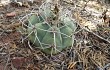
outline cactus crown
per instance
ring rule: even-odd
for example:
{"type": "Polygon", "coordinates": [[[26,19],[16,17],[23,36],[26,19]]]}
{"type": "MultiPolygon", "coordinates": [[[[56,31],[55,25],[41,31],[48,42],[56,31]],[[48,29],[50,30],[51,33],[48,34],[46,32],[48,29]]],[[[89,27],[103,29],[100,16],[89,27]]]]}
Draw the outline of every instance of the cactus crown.
{"type": "Polygon", "coordinates": [[[67,47],[72,46],[74,42],[74,36],[73,34],[76,28],[76,25],[72,18],[69,15],[65,13],[61,10],[55,5],[52,11],[51,6],[53,5],[50,3],[45,3],[41,5],[39,9],[39,13],[37,15],[33,14],[28,20],[28,27],[27,32],[28,30],[28,36],[29,34],[28,38],[33,44],[34,42],[34,45],[41,49],[42,49],[42,51],[48,54],[58,54],[56,53],[60,52],[67,47]]]}

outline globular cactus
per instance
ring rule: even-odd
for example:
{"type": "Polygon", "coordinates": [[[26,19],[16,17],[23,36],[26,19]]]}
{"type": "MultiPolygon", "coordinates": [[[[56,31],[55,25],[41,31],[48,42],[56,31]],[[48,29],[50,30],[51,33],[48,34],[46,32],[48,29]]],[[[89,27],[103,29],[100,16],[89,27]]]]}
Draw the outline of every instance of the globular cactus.
{"type": "Polygon", "coordinates": [[[69,16],[61,15],[59,16],[53,13],[51,9],[48,7],[43,6],[43,7],[41,6],[40,10],[38,15],[34,15],[30,16],[29,20],[28,18],[29,23],[28,24],[28,30],[27,28],[28,34],[30,34],[28,38],[32,43],[34,43],[35,46],[41,49],[42,49],[42,51],[48,54],[58,54],[56,53],[60,52],[67,47],[72,46],[72,45],[74,41],[73,37],[75,36],[73,34],[76,28],[76,25],[74,21],[69,16]],[[55,20],[56,17],[60,19],[55,20]],[[48,19],[52,21],[50,22],[48,22],[48,19]],[[58,22],[56,21],[59,20],[58,22]]]}

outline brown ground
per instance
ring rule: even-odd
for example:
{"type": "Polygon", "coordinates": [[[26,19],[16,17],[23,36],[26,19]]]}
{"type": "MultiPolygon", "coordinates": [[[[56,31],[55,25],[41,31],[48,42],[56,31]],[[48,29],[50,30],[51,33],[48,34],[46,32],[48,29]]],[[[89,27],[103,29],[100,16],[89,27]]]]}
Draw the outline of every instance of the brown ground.
{"type": "MultiPolygon", "coordinates": [[[[34,48],[34,46],[30,47],[30,46],[27,39],[24,41],[21,40],[26,37],[16,30],[17,27],[16,26],[19,26],[20,19],[27,14],[31,12],[30,11],[38,5],[38,6],[42,3],[37,1],[35,1],[37,2],[31,5],[29,3],[29,5],[27,4],[21,7],[15,4],[8,4],[10,5],[0,7],[0,70],[100,70],[105,68],[108,70],[109,70],[110,66],[110,28],[109,29],[110,25],[108,27],[105,23],[105,26],[103,26],[108,28],[106,29],[100,26],[101,30],[93,32],[90,32],[86,30],[82,30],[79,32],[75,34],[76,44],[74,44],[74,47],[68,48],[67,49],[62,51],[63,52],[56,55],[47,55],[38,49],[34,48]],[[12,24],[12,26],[8,26],[8,25],[12,24]],[[10,13],[12,13],[11,15],[10,17],[10,13]],[[15,25],[14,24],[17,24],[19,25],[15,25]]],[[[76,30],[80,30],[82,28],[80,27],[76,30]]]]}

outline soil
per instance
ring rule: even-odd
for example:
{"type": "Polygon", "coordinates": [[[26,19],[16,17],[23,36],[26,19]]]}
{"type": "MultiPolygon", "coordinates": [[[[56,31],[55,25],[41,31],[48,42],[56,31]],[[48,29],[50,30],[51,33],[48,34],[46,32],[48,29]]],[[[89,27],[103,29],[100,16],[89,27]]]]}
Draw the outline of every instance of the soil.
{"type": "MultiPolygon", "coordinates": [[[[9,4],[4,6],[0,6],[0,70],[107,70],[105,69],[110,70],[110,17],[108,17],[105,15],[104,14],[104,19],[106,23],[102,25],[98,25],[96,26],[100,29],[92,32],[87,29],[82,29],[82,26],[84,25],[79,24],[75,36],[75,42],[74,47],[68,48],[67,48],[60,53],[59,53],[55,55],[49,55],[44,53],[39,49],[34,47],[36,46],[32,45],[28,39],[23,40],[26,36],[25,32],[23,35],[19,30],[17,30],[21,25],[22,24],[21,21],[26,20],[22,18],[28,14],[31,13],[33,9],[37,11],[39,7],[42,3],[42,1],[36,0],[35,1],[34,3],[26,3],[21,6],[18,5],[20,4],[12,3],[9,4]]],[[[77,4],[78,1],[77,0],[73,1],[74,3],[71,2],[73,0],[68,0],[69,2],[68,2],[61,0],[61,5],[63,5],[65,7],[71,6],[71,7],[76,4],[77,4]]],[[[75,13],[73,15],[73,19],[75,16],[76,21],[79,22],[83,19],[82,18],[78,19],[76,19],[75,13]]],[[[73,12],[77,12],[75,11],[77,10],[73,11],[73,12]]],[[[85,18],[84,16],[83,20],[85,18]]],[[[105,6],[105,3],[104,4],[105,6]]]]}

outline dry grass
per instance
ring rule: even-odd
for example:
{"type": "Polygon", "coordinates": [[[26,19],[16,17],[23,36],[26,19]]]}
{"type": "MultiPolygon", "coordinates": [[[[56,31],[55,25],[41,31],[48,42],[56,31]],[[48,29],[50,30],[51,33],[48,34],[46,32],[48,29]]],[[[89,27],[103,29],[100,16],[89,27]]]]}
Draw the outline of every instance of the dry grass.
{"type": "MultiPolygon", "coordinates": [[[[18,22],[23,24],[27,22],[24,22],[28,19],[27,16],[31,15],[29,14],[34,14],[38,12],[35,7],[36,7],[36,4],[33,5],[33,6],[29,8],[23,8],[26,10],[24,12],[13,18],[14,17],[9,18],[5,17],[1,18],[1,22],[0,26],[1,26],[0,38],[0,70],[4,70],[2,69],[9,70],[105,70],[105,69],[109,70],[110,68],[110,51],[109,53],[110,47],[110,26],[107,26],[106,24],[103,26],[96,26],[100,29],[96,31],[92,31],[84,27],[80,24],[80,20],[82,20],[82,18],[79,19],[75,16],[77,18],[76,22],[77,22],[78,27],[74,35],[75,35],[75,42],[71,48],[68,48],[62,51],[61,52],[61,53],[54,55],[48,55],[44,53],[33,45],[28,40],[26,36],[29,36],[24,32],[21,36],[21,33],[15,30],[9,28],[5,29],[1,28],[4,27],[6,24],[6,26],[13,22],[18,22]],[[34,8],[35,9],[31,9],[30,11],[30,8],[34,8]],[[28,10],[28,13],[27,10],[25,9],[29,9],[28,10]],[[10,22],[7,21],[10,20],[10,22]],[[1,24],[4,24],[2,25],[1,24]]],[[[70,6],[77,4],[77,0],[76,3],[70,3],[63,1],[61,1],[61,5],[64,5],[64,8],[70,6]]],[[[75,7],[73,11],[72,9],[73,12],[77,11],[77,7],[75,7]]],[[[83,10],[79,10],[78,12],[80,12],[83,10]]],[[[11,24],[12,26],[13,28],[13,24],[11,24]]],[[[3,11],[3,9],[0,9],[1,10],[3,11]]],[[[5,10],[4,10],[5,12],[7,11],[5,10]]],[[[80,16],[81,15],[77,16],[80,17],[80,16]]],[[[12,6],[11,8],[13,8],[12,6]]],[[[19,10],[21,10],[20,8],[19,10]]]]}

